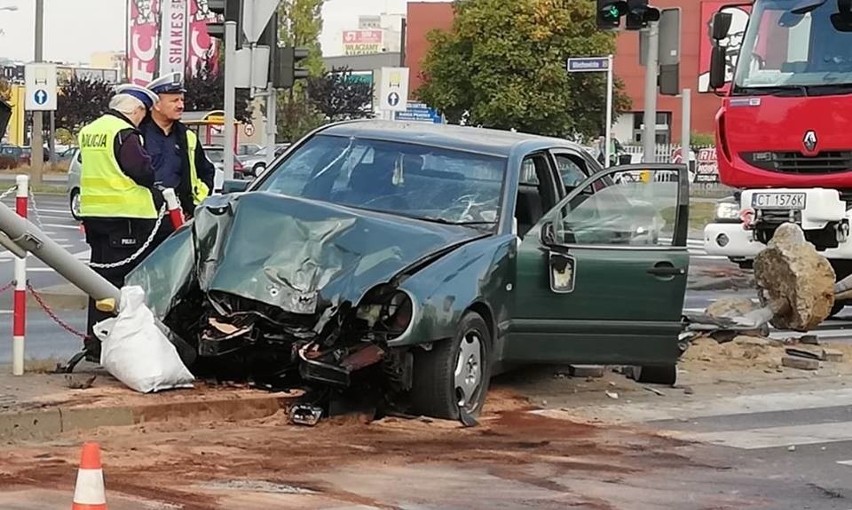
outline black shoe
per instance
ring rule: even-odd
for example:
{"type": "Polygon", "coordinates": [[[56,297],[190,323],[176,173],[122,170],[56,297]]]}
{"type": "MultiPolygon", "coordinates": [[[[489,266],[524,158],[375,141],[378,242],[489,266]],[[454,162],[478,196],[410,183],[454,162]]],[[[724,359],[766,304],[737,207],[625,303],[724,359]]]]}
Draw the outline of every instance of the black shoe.
{"type": "Polygon", "coordinates": [[[85,360],[94,363],[100,363],[101,346],[101,342],[97,338],[87,337],[84,341],[85,360]]]}

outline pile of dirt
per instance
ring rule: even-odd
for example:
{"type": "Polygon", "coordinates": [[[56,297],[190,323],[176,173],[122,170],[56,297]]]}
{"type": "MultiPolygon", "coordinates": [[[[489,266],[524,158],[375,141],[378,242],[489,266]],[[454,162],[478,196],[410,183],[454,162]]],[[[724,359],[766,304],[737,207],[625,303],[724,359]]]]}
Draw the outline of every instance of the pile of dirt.
{"type": "Polygon", "coordinates": [[[804,343],[798,338],[779,340],[764,337],[738,336],[731,341],[721,342],[708,336],[699,336],[692,340],[690,346],[681,358],[681,364],[686,370],[717,371],[721,369],[734,370],[762,370],[766,372],[782,372],[792,367],[784,366],[782,359],[786,357],[802,357],[788,351],[805,351],[818,355],[824,350],[835,351],[841,355],[840,359],[820,360],[819,368],[845,373],[852,372],[852,346],[841,343],[820,343],[816,345],[812,342],[804,343]]]}

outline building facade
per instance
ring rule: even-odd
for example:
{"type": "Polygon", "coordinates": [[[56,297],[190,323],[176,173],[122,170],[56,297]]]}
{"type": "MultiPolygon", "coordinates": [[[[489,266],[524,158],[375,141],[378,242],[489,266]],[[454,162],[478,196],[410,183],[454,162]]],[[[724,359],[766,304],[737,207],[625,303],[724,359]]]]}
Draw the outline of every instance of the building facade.
{"type": "MultiPolygon", "coordinates": [[[[715,115],[720,105],[720,98],[706,88],[709,65],[709,24],[712,14],[728,3],[724,0],[655,0],[654,5],[660,8],[681,8],[681,42],[680,87],[692,89],[692,102],[691,129],[693,133],[712,134],[714,130],[715,115]]],[[[644,70],[639,61],[639,32],[621,31],[617,37],[614,70],[616,77],[624,82],[625,91],[632,101],[632,109],[617,118],[613,127],[614,135],[624,143],[641,143],[643,130],[644,70]]],[[[410,91],[414,91],[422,84],[421,63],[429,48],[427,33],[434,29],[451,30],[454,16],[452,3],[420,2],[409,2],[407,8],[404,64],[410,68],[410,91]]],[[[682,100],[680,96],[657,96],[657,143],[679,143],[681,134],[682,100]]],[[[742,16],[735,16],[732,34],[741,33],[744,28],[742,16]]]]}

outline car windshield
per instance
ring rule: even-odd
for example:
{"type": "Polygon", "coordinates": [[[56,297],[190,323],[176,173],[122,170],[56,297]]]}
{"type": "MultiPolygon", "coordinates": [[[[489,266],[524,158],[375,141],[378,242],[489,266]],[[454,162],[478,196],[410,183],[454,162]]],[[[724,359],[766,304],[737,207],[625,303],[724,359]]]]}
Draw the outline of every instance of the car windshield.
{"type": "Polygon", "coordinates": [[[316,135],[270,171],[254,190],[277,193],[329,202],[341,205],[395,214],[443,223],[493,226],[498,217],[506,165],[506,158],[435,147],[353,137],[349,138],[329,135],[316,135]]]}
{"type": "Polygon", "coordinates": [[[740,92],[750,93],[757,89],[788,88],[809,94],[807,87],[822,86],[852,85],[852,32],[848,31],[852,26],[849,16],[837,16],[837,2],[833,0],[763,0],[755,3],[739,55],[734,81],[735,89],[746,89],[740,92]]]}

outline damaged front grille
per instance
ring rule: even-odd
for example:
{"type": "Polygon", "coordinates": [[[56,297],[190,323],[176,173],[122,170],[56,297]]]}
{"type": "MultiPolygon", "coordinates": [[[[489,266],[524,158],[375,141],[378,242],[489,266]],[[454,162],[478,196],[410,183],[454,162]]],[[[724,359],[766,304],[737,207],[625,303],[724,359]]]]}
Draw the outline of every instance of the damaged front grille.
{"type": "Polygon", "coordinates": [[[749,164],[760,169],[778,172],[802,174],[823,174],[843,172],[852,170],[852,150],[845,151],[824,151],[812,156],[806,156],[798,152],[744,152],[739,155],[749,164]]]}

